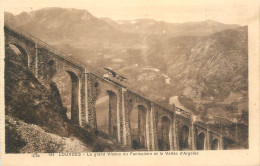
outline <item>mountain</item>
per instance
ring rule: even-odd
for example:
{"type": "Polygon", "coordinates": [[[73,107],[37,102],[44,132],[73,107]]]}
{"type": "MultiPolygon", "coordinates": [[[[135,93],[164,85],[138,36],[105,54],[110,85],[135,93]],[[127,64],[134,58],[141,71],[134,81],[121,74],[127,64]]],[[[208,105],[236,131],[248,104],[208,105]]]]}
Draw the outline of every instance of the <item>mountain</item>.
{"type": "MultiPolygon", "coordinates": [[[[165,74],[172,78],[175,83],[180,86],[186,86],[183,90],[184,95],[191,97],[199,97],[199,98],[212,95],[214,97],[224,93],[229,93],[230,87],[233,91],[242,90],[247,90],[248,56],[248,51],[247,43],[248,39],[247,34],[247,27],[242,27],[234,29],[221,31],[207,37],[195,37],[191,36],[175,37],[157,45],[152,46],[148,55],[148,59],[153,66],[165,71],[165,74]],[[192,87],[197,81],[199,86],[192,87]]],[[[223,96],[219,96],[219,98],[223,98],[223,96]]]]}
{"type": "Polygon", "coordinates": [[[120,31],[103,21],[95,17],[86,10],[71,9],[55,8],[44,8],[44,9],[33,11],[29,13],[24,12],[20,14],[15,16],[9,13],[5,13],[5,20],[14,25],[46,41],[54,44],[58,42],[68,43],[70,44],[75,43],[76,47],[84,46],[85,47],[104,46],[108,44],[112,41],[112,43],[124,42],[125,38],[130,39],[134,39],[128,34],[120,31]]]}
{"type": "Polygon", "coordinates": [[[148,45],[149,46],[175,36],[204,36],[223,30],[240,26],[238,25],[228,25],[209,20],[201,22],[179,23],[170,23],[162,21],[157,21],[150,19],[124,20],[115,21],[109,18],[98,18],[94,16],[86,10],[57,8],[46,8],[26,13],[25,11],[18,15],[14,15],[10,13],[5,12],[5,20],[27,32],[29,32],[43,40],[65,50],[69,53],[72,53],[83,59],[82,54],[86,54],[88,59],[92,59],[89,55],[95,55],[107,49],[112,49],[117,51],[122,56],[122,50],[130,48],[139,49],[144,52],[148,45]]]}
{"type": "MultiPolygon", "coordinates": [[[[230,29],[215,33],[209,36],[197,37],[192,36],[174,37],[151,47],[147,56],[152,66],[159,69],[171,79],[172,87],[170,93],[166,91],[164,95],[167,99],[173,96],[183,96],[181,102],[195,112],[206,114],[209,116],[216,116],[225,117],[231,120],[239,115],[244,114],[245,116],[248,112],[248,30],[246,26],[234,29],[230,29]]],[[[161,80],[158,80],[153,82],[154,85],[161,80]]],[[[157,94],[163,91],[158,89],[157,94]]]]}
{"type": "Polygon", "coordinates": [[[239,25],[235,24],[223,24],[215,21],[209,20],[204,21],[200,22],[175,23],[170,23],[163,21],[158,21],[151,19],[145,19],[127,20],[123,20],[115,21],[109,18],[105,17],[106,18],[99,18],[106,22],[112,26],[117,28],[125,32],[139,33],[142,34],[158,35],[171,36],[171,37],[176,36],[204,36],[208,35],[227,29],[231,29],[239,27],[239,25]]]}
{"type": "Polygon", "coordinates": [[[109,18],[105,17],[100,18],[100,19],[106,22],[115,28],[116,28],[124,32],[138,34],[142,35],[142,39],[141,40],[144,45],[148,45],[150,46],[156,44],[156,42],[161,42],[168,39],[172,37],[181,36],[205,36],[228,29],[232,29],[234,28],[241,27],[237,24],[225,24],[210,20],[203,21],[199,22],[174,23],[171,23],[163,21],[158,21],[151,19],[147,19],[125,20],[121,20],[115,21],[109,18]]]}

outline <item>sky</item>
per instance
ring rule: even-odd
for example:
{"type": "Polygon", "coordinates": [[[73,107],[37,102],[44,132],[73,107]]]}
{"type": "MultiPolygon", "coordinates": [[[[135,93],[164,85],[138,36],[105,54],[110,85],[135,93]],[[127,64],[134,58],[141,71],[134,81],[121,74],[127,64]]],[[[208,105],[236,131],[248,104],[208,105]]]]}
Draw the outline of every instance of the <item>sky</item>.
{"type": "Polygon", "coordinates": [[[161,20],[169,22],[189,22],[211,20],[229,24],[234,24],[247,25],[249,18],[256,14],[250,11],[250,6],[248,2],[253,0],[184,0],[1,0],[5,11],[10,12],[14,14],[18,14],[24,11],[28,12],[47,7],[77,8],[87,10],[96,17],[109,17],[115,20],[130,20],[142,18],[151,18],[157,20],[161,20]]]}

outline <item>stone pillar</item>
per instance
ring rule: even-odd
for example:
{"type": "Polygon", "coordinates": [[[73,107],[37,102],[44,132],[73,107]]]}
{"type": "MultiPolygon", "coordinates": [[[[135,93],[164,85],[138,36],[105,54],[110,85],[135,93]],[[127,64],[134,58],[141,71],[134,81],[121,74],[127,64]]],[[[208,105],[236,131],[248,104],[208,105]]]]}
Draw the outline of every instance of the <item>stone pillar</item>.
{"type": "Polygon", "coordinates": [[[224,148],[223,137],[224,136],[220,135],[219,142],[219,150],[223,150],[224,148]]]}
{"type": "Polygon", "coordinates": [[[119,90],[117,102],[117,136],[118,142],[122,143],[123,137],[123,131],[121,126],[123,126],[122,119],[123,121],[122,116],[123,107],[122,100],[122,88],[119,89],[119,90]]]}
{"type": "Polygon", "coordinates": [[[89,110],[88,107],[89,109],[88,96],[88,90],[89,92],[88,87],[89,89],[88,84],[88,77],[87,72],[88,74],[87,69],[85,69],[84,78],[85,82],[84,80],[85,87],[84,92],[85,90],[85,121],[89,123],[89,110]]]}
{"type": "Polygon", "coordinates": [[[150,135],[150,114],[151,108],[152,107],[148,106],[150,108],[147,108],[146,113],[146,147],[149,152],[151,150],[150,135]]]}
{"type": "Polygon", "coordinates": [[[38,50],[39,46],[36,42],[35,47],[35,61],[34,59],[35,63],[35,68],[34,71],[35,69],[34,73],[36,78],[38,79],[38,50]]]}
{"type": "MultiPolygon", "coordinates": [[[[173,141],[174,139],[173,146],[173,150],[177,151],[179,148],[178,149],[177,135],[177,130],[176,125],[177,127],[176,120],[176,115],[174,111],[173,118],[173,141]]],[[[174,110],[175,112],[175,109],[174,110]]]]}
{"type": "Polygon", "coordinates": [[[170,122],[170,127],[169,136],[170,148],[171,152],[173,150],[175,150],[175,130],[174,132],[175,128],[174,125],[175,127],[174,120],[174,113],[171,117],[170,122]]]}
{"type": "Polygon", "coordinates": [[[155,108],[153,103],[151,103],[151,107],[150,118],[150,132],[151,146],[151,150],[154,151],[158,150],[158,146],[157,133],[156,127],[155,124],[156,126],[155,112],[155,108]]]}
{"type": "Polygon", "coordinates": [[[195,138],[194,125],[194,119],[195,121],[194,116],[192,116],[192,117],[191,121],[192,119],[191,124],[191,148],[192,150],[196,150],[195,144],[196,146],[195,142],[195,138]]]}
{"type": "Polygon", "coordinates": [[[122,135],[123,133],[122,141],[123,145],[128,146],[130,147],[131,145],[131,139],[130,132],[129,121],[126,120],[130,118],[129,117],[125,115],[127,114],[129,110],[126,109],[128,109],[127,106],[127,102],[128,102],[126,98],[125,97],[125,93],[127,93],[127,90],[124,88],[122,88],[122,122],[121,120],[122,128],[122,135]]]}
{"type": "Polygon", "coordinates": [[[192,132],[193,128],[192,122],[190,122],[191,124],[189,126],[189,131],[188,142],[188,146],[189,150],[192,150],[192,147],[193,145],[192,141],[193,137],[192,139],[193,131],[192,132]]]}
{"type": "Polygon", "coordinates": [[[79,106],[79,124],[82,128],[84,123],[85,125],[86,119],[85,120],[86,115],[86,111],[85,109],[86,97],[85,91],[86,87],[85,80],[86,75],[85,74],[85,70],[80,74],[79,85],[80,90],[79,93],[79,103],[80,101],[79,106]]]}
{"type": "Polygon", "coordinates": [[[86,120],[92,128],[97,129],[96,117],[95,112],[95,105],[96,95],[94,91],[94,88],[93,83],[91,78],[92,74],[87,72],[85,74],[85,95],[86,100],[85,105],[86,115],[86,120]]]}
{"type": "Polygon", "coordinates": [[[48,67],[46,61],[45,55],[47,51],[48,50],[46,50],[42,48],[38,47],[37,49],[36,47],[37,53],[37,78],[41,84],[48,88],[50,88],[49,84],[50,84],[49,80],[48,79],[48,67]]]}
{"type": "Polygon", "coordinates": [[[87,102],[86,95],[86,82],[85,84],[86,78],[86,69],[84,69],[84,73],[81,74],[80,83],[80,103],[81,101],[80,105],[79,120],[80,127],[81,126],[83,127],[86,123],[87,122],[86,117],[87,117],[86,112],[87,112],[86,107],[87,109],[86,104],[86,100],[87,102]]]}
{"type": "Polygon", "coordinates": [[[37,66],[37,79],[42,83],[43,83],[44,77],[44,72],[43,61],[43,57],[41,49],[42,51],[42,49],[38,47],[37,49],[36,47],[37,53],[37,62],[36,60],[37,66]]]}
{"type": "Polygon", "coordinates": [[[206,143],[205,150],[210,150],[210,134],[209,129],[207,129],[206,136],[206,143]]]}

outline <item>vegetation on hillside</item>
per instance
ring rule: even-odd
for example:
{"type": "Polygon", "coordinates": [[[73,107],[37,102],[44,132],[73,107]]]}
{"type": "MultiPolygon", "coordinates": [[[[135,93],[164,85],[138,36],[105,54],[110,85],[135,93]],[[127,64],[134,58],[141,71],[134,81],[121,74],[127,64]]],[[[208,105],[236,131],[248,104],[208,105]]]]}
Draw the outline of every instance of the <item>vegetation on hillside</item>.
{"type": "Polygon", "coordinates": [[[72,124],[66,115],[66,109],[61,102],[60,95],[55,83],[51,83],[50,89],[47,88],[40,83],[28,69],[23,57],[21,54],[17,54],[8,46],[5,51],[6,55],[5,62],[5,100],[6,108],[5,112],[6,116],[6,124],[5,128],[6,132],[6,153],[16,153],[23,152],[21,153],[38,152],[74,152],[101,151],[119,151],[123,149],[115,140],[105,134],[99,133],[87,125],[82,127],[76,124],[72,124]]]}

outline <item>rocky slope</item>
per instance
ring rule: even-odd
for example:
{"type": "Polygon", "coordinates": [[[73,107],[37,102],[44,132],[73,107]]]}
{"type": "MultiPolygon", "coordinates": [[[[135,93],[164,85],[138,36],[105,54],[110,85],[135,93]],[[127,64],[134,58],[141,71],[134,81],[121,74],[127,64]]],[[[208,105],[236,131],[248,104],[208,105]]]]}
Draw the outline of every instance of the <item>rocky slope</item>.
{"type": "Polygon", "coordinates": [[[83,152],[88,152],[94,150],[90,146],[88,147],[81,141],[74,137],[75,138],[62,137],[58,135],[49,133],[44,130],[39,126],[27,123],[9,116],[6,116],[6,152],[9,153],[36,153],[34,152],[43,153],[54,153],[61,152],[66,153],[78,152],[76,153],[83,152]]]}
{"type": "Polygon", "coordinates": [[[41,84],[27,68],[27,63],[17,49],[13,49],[10,45],[6,47],[5,54],[5,127],[6,153],[19,153],[42,152],[77,152],[100,151],[118,151],[124,149],[117,142],[117,141],[102,133],[98,133],[88,126],[80,127],[78,125],[72,124],[66,114],[66,110],[61,100],[59,91],[55,83],[52,83],[50,88],[47,88],[41,84]]]}
{"type": "Polygon", "coordinates": [[[65,110],[60,99],[55,83],[51,85],[52,89],[48,89],[42,85],[40,83],[27,68],[21,60],[20,57],[23,57],[19,54],[17,54],[9,47],[6,48],[5,69],[5,93],[6,115],[10,115],[18,118],[28,123],[36,124],[45,128],[49,132],[55,133],[64,136],[68,136],[67,130],[68,126],[66,123],[66,117],[65,110]]]}

